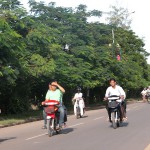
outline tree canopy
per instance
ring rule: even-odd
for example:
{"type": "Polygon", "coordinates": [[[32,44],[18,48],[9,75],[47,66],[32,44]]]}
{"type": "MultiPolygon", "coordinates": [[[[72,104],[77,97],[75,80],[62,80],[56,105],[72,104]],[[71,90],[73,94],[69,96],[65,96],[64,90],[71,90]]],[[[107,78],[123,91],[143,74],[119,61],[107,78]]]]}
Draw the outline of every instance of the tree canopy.
{"type": "Polygon", "coordinates": [[[126,30],[113,24],[114,25],[109,25],[97,22],[91,23],[87,21],[88,17],[95,16],[101,17],[101,12],[96,10],[88,11],[86,5],[80,5],[74,9],[72,8],[58,7],[52,2],[47,5],[43,2],[37,2],[33,0],[29,0],[30,12],[23,8],[19,0],[0,0],[0,80],[0,108],[4,110],[7,113],[15,113],[28,110],[33,102],[39,104],[44,100],[48,85],[48,83],[53,79],[57,79],[67,90],[64,101],[71,101],[69,95],[73,95],[72,91],[78,86],[81,86],[85,92],[96,88],[105,90],[106,86],[108,86],[108,80],[113,77],[117,79],[120,85],[127,90],[138,90],[149,85],[150,81],[149,74],[149,66],[146,61],[146,57],[149,55],[144,48],[144,42],[131,30],[126,30]],[[115,37],[115,43],[112,44],[112,28],[114,29],[115,37]],[[116,57],[119,50],[121,53],[121,59],[119,62],[116,57]],[[117,46],[119,44],[119,49],[117,46]]]}

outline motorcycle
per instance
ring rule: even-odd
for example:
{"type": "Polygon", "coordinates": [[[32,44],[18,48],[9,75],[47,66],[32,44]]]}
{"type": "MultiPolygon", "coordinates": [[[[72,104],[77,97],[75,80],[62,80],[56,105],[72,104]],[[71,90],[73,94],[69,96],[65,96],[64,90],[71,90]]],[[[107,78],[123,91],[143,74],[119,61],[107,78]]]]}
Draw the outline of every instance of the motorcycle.
{"type": "Polygon", "coordinates": [[[62,129],[59,127],[59,115],[60,115],[58,111],[58,106],[60,103],[58,101],[54,100],[48,100],[50,101],[45,101],[44,104],[46,107],[44,107],[45,111],[47,115],[48,125],[48,133],[49,137],[53,136],[56,131],[56,134],[62,133],[61,132],[62,129]]]}
{"type": "Polygon", "coordinates": [[[120,111],[119,112],[120,103],[116,101],[120,99],[120,97],[118,96],[114,96],[116,95],[109,97],[108,100],[108,109],[110,110],[111,116],[112,125],[114,129],[115,129],[120,126],[120,122],[121,118],[120,111]]]}
{"type": "Polygon", "coordinates": [[[76,117],[77,119],[81,118],[81,112],[79,104],[80,99],[76,99],[76,117]]]}
{"type": "MultiPolygon", "coordinates": [[[[80,98],[77,98],[72,100],[74,105],[76,105],[74,109],[75,109],[76,113],[76,118],[78,119],[82,117],[81,113],[82,109],[81,111],[82,107],[79,106],[81,105],[80,102],[84,99],[80,98]]],[[[85,111],[83,107],[83,109],[83,114],[85,111]]]]}

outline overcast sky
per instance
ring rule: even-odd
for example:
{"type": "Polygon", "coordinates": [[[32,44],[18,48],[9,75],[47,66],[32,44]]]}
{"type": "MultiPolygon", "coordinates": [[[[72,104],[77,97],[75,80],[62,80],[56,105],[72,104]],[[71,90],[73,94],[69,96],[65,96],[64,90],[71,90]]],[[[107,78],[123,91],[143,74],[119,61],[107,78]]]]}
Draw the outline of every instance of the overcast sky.
{"type": "MultiPolygon", "coordinates": [[[[150,24],[150,19],[149,15],[150,13],[150,9],[149,5],[150,1],[146,0],[136,0],[138,1],[132,0],[119,0],[119,5],[120,5],[126,8],[131,12],[135,11],[136,12],[131,14],[132,22],[131,27],[134,32],[141,38],[144,38],[145,48],[150,54],[150,41],[149,43],[150,37],[150,30],[149,32],[150,24]]],[[[110,5],[114,5],[116,4],[116,0],[41,0],[44,1],[46,2],[44,3],[55,2],[57,6],[72,7],[74,8],[80,4],[85,4],[88,8],[88,10],[92,10],[95,9],[102,11],[107,12],[110,10],[110,5]]],[[[28,0],[20,0],[24,5],[24,7],[27,7],[27,4],[28,0]]],[[[150,64],[150,56],[148,59],[148,63],[150,64]]],[[[104,17],[103,19],[102,17],[100,21],[104,21],[104,17]]],[[[37,2],[42,1],[40,0],[36,0],[37,2]]]]}

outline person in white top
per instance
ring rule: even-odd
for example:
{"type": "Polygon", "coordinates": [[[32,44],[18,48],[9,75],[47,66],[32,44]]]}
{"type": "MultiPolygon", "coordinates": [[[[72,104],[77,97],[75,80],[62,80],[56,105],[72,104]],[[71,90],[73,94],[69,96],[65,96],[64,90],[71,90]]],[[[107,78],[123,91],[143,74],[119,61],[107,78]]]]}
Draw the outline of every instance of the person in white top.
{"type": "MultiPolygon", "coordinates": [[[[119,96],[120,98],[121,99],[117,101],[121,103],[121,112],[120,110],[121,114],[122,117],[120,118],[127,118],[126,115],[126,104],[124,100],[125,100],[126,96],[125,92],[121,86],[117,85],[117,83],[115,79],[110,79],[109,81],[110,85],[111,86],[107,88],[104,100],[106,100],[109,98],[107,97],[114,96],[119,96]]],[[[107,108],[109,107],[106,107],[108,112],[109,118],[110,123],[111,121],[110,115],[111,116],[109,109],[107,108]]]]}
{"type": "Polygon", "coordinates": [[[150,87],[149,85],[146,91],[146,98],[147,100],[149,96],[150,98],[150,87]]]}
{"type": "Polygon", "coordinates": [[[79,101],[79,105],[81,113],[81,118],[83,116],[84,112],[84,108],[85,106],[83,98],[83,94],[81,92],[81,88],[77,88],[77,92],[74,96],[72,100],[74,101],[75,99],[74,108],[74,114],[76,115],[77,114],[76,111],[77,103],[77,99],[79,101]]]}
{"type": "Polygon", "coordinates": [[[149,94],[149,87],[148,89],[144,88],[142,92],[141,91],[143,102],[146,102],[146,96],[148,92],[149,94]]]}

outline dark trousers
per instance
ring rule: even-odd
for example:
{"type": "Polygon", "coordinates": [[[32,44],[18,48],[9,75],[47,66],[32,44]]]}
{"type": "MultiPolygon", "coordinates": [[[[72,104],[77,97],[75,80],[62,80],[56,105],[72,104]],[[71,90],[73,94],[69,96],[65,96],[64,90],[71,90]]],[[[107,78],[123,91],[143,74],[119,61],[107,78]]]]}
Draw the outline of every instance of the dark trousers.
{"type": "Polygon", "coordinates": [[[47,115],[44,109],[43,110],[43,116],[44,122],[44,126],[46,126],[47,122],[47,115]]]}
{"type": "Polygon", "coordinates": [[[61,106],[59,106],[58,112],[60,113],[59,124],[60,125],[64,124],[67,120],[67,111],[65,106],[63,105],[61,106]]]}
{"type": "Polygon", "coordinates": [[[123,101],[122,103],[123,113],[123,117],[126,117],[126,107],[127,109],[126,101],[123,101]]]}

